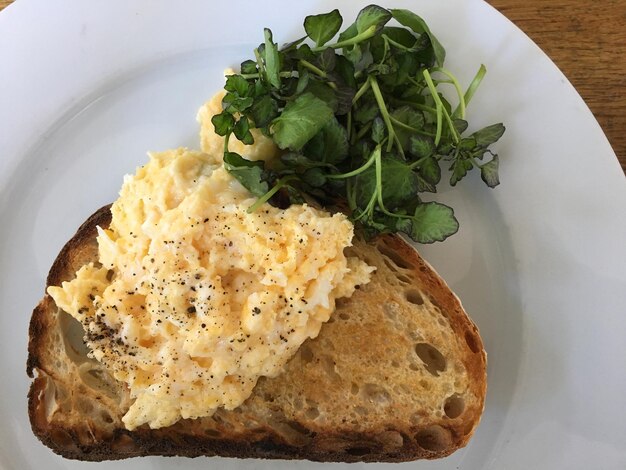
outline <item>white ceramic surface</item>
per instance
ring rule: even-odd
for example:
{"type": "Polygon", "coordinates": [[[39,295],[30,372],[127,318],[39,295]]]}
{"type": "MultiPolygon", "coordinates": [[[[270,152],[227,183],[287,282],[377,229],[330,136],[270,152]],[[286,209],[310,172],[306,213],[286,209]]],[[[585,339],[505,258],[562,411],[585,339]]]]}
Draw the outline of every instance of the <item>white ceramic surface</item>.
{"type": "MultiPolygon", "coordinates": [[[[496,147],[501,157],[501,186],[489,191],[475,174],[454,190],[443,189],[439,197],[455,207],[462,230],[445,243],[421,248],[424,255],[452,285],[481,329],[489,356],[489,391],[483,421],[468,447],[441,461],[403,464],[404,469],[626,469],[626,423],[623,400],[626,388],[626,182],[612,150],[591,113],[564,76],[528,38],[492,8],[479,0],[413,1],[396,0],[382,5],[410,8],[424,16],[448,51],[447,64],[466,84],[482,61],[489,71],[468,112],[473,127],[504,120],[508,131],[496,147]]],[[[232,0],[227,2],[144,0],[73,1],[19,0],[0,14],[0,366],[0,469],[75,469],[90,466],[56,457],[32,436],[26,412],[26,396],[30,380],[24,375],[29,313],[43,293],[45,275],[58,250],[90,212],[115,198],[122,177],[144,161],[145,152],[183,145],[198,147],[195,109],[221,85],[221,71],[248,56],[252,46],[261,41],[263,25],[271,28],[282,42],[299,36],[304,15],[332,10],[336,2],[326,0],[297,2],[232,0]]],[[[318,468],[321,464],[227,460],[145,458],[97,465],[101,468],[141,469],[168,468],[318,468]]],[[[348,22],[365,2],[348,1],[340,8],[348,22]]]]}

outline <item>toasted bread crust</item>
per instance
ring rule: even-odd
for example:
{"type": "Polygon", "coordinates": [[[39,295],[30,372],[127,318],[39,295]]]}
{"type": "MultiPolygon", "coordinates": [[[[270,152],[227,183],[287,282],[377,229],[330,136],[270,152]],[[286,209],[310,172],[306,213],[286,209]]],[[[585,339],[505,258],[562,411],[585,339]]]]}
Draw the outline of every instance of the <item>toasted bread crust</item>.
{"type": "MultiPolygon", "coordinates": [[[[466,445],[479,422],[486,392],[486,355],[476,326],[465,313],[459,301],[445,283],[411,246],[397,236],[383,236],[384,250],[403,274],[409,272],[422,293],[428,293],[426,301],[442,313],[454,336],[455,367],[464,369],[465,401],[461,416],[446,412],[434,417],[415,409],[417,420],[378,417],[365,428],[346,422],[321,424],[295,411],[289,416],[270,402],[266,403],[268,412],[262,410],[265,395],[280,394],[287,383],[298,392],[293,383],[303,383],[305,388],[298,393],[307,394],[306,385],[318,383],[317,369],[303,366],[303,353],[296,356],[280,377],[260,381],[250,399],[238,410],[227,412],[220,409],[214,417],[195,420],[182,420],[171,427],[153,430],[143,426],[131,432],[124,428],[119,418],[125,410],[111,410],[111,423],[104,427],[95,419],[85,416],[50,405],[50,401],[61,400],[57,395],[84,394],[96,405],[111,409],[113,401],[97,391],[76,388],[76,376],[66,377],[54,366],[51,351],[57,349],[60,312],[47,293],[33,312],[30,325],[27,372],[30,377],[36,377],[31,386],[28,398],[28,409],[33,432],[45,445],[66,458],[93,461],[110,460],[149,455],[210,456],[298,459],[321,461],[384,461],[395,462],[443,457],[466,445]],[[280,422],[274,420],[273,412],[282,413],[280,422]]],[[[73,278],[76,270],[97,255],[96,226],[107,227],[111,221],[110,206],[105,206],[92,215],[79,229],[58,255],[47,278],[47,287],[73,278]]],[[[348,348],[367,347],[368,343],[385,343],[370,324],[365,330],[358,325],[347,331],[357,336],[369,331],[361,343],[349,344],[348,348]]],[[[349,313],[352,303],[359,309],[359,300],[350,300],[342,308],[349,313]]],[[[380,299],[372,298],[369,302],[381,302],[380,311],[388,306],[380,299]]],[[[367,293],[363,293],[360,302],[367,301],[367,293]]],[[[323,340],[324,328],[316,341],[323,340]]],[[[61,362],[70,360],[60,356],[61,362]]]]}

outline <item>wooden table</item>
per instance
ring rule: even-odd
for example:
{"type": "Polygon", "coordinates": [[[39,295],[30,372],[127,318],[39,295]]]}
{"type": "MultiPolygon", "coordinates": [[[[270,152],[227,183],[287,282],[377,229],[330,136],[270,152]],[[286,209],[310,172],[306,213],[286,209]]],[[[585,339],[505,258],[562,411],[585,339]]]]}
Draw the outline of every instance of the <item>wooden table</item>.
{"type": "MultiPolygon", "coordinates": [[[[491,4],[521,28],[546,52],[569,79],[591,109],[610,141],[625,172],[626,168],[626,0],[488,0],[491,4]]],[[[12,0],[0,0],[0,10],[10,4],[12,0]]]]}

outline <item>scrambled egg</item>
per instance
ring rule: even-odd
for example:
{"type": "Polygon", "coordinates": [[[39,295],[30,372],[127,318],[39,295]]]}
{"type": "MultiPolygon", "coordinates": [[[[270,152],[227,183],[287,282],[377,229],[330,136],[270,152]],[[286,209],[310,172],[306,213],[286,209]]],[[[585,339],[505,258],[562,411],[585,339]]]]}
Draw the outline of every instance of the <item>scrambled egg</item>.
{"type": "Polygon", "coordinates": [[[150,155],[150,161],[133,176],[126,176],[119,198],[113,205],[110,229],[98,229],[99,262],[83,266],[72,281],[47,289],[58,305],[83,324],[91,356],[106,365],[115,378],[127,384],[134,402],[122,420],[129,430],[146,423],[153,428],[171,425],[181,418],[209,416],[219,407],[234,409],[250,395],[260,376],[276,376],[305,339],[315,337],[334,309],[335,298],[351,296],[357,284],[367,283],[373,269],[358,259],[344,256],[343,249],[351,244],[354,228],[342,213],[333,215],[306,205],[294,205],[283,211],[266,204],[251,215],[245,211],[256,200],[220,165],[220,158],[199,152],[181,149],[150,155]]]}

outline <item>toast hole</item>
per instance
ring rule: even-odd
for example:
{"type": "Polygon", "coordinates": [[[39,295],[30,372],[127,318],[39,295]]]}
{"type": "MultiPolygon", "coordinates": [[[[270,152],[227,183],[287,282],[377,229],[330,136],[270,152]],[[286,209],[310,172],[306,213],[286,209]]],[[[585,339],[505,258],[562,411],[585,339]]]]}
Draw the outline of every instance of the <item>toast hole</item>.
{"type": "Polygon", "coordinates": [[[427,381],[422,379],[419,382],[420,387],[425,390],[429,390],[430,389],[430,385],[427,381]]]}
{"type": "Polygon", "coordinates": [[[314,356],[312,351],[308,345],[309,344],[305,344],[301,346],[300,351],[300,356],[302,361],[306,364],[312,362],[314,356]]]}
{"type": "Polygon", "coordinates": [[[412,281],[412,279],[402,274],[398,273],[397,272],[396,276],[399,281],[406,284],[410,284],[412,281]]]}
{"type": "Polygon", "coordinates": [[[222,433],[214,429],[206,429],[204,432],[205,435],[212,438],[217,438],[223,435],[222,434],[222,433]]]}
{"type": "Polygon", "coordinates": [[[409,369],[413,371],[419,371],[419,366],[417,364],[413,363],[412,362],[409,366],[409,369]]]}
{"type": "Polygon", "coordinates": [[[108,424],[112,424],[114,420],[108,412],[103,410],[102,412],[101,410],[100,416],[103,421],[108,424]]]}
{"type": "Polygon", "coordinates": [[[435,347],[427,343],[418,343],[415,347],[416,354],[423,362],[428,372],[434,376],[438,376],[440,372],[444,371],[446,367],[446,359],[435,347]]]}
{"type": "Polygon", "coordinates": [[[396,431],[385,431],[379,435],[377,440],[383,445],[385,449],[391,450],[400,448],[404,446],[404,440],[403,435],[396,431]]]}
{"type": "Polygon", "coordinates": [[[345,450],[346,453],[352,456],[354,456],[361,457],[371,453],[372,452],[370,448],[366,447],[350,447],[345,450]]]}
{"type": "Polygon", "coordinates": [[[464,400],[460,395],[454,394],[446,399],[444,406],[444,411],[447,417],[453,419],[458,417],[462,414],[465,409],[465,404],[464,400]]]}
{"type": "Polygon", "coordinates": [[[84,342],[83,338],[85,333],[83,327],[79,321],[75,319],[69,314],[63,311],[61,311],[58,318],[59,320],[59,325],[62,332],[63,342],[65,351],[69,359],[73,362],[79,364],[88,360],[88,349],[84,342]]]}
{"type": "Polygon", "coordinates": [[[353,382],[351,385],[351,390],[350,390],[352,395],[356,395],[358,394],[360,389],[358,385],[357,384],[353,382]]]}
{"type": "Polygon", "coordinates": [[[481,351],[479,347],[475,336],[473,332],[468,330],[465,334],[465,340],[468,346],[473,353],[477,353],[481,351]]]}
{"type": "Polygon", "coordinates": [[[398,267],[390,260],[385,257],[384,256],[383,260],[385,264],[392,272],[397,273],[398,271],[397,272],[398,267]]]}
{"type": "Polygon", "coordinates": [[[361,392],[364,398],[369,401],[378,405],[384,406],[390,404],[392,400],[391,396],[387,390],[383,387],[377,384],[367,383],[363,387],[361,392]]]}
{"type": "Polygon", "coordinates": [[[406,260],[402,258],[400,254],[397,253],[382,243],[377,245],[378,250],[399,268],[404,269],[410,269],[414,267],[411,264],[406,262],[406,260]]]}
{"type": "Polygon", "coordinates": [[[289,421],[285,424],[290,428],[294,431],[294,432],[303,436],[307,436],[311,434],[311,431],[306,427],[300,423],[296,421],[289,421]]]}
{"type": "Polygon", "coordinates": [[[414,289],[411,289],[405,292],[405,296],[408,302],[420,306],[424,304],[424,302],[423,298],[421,294],[418,290],[414,289]]]}
{"type": "Polygon", "coordinates": [[[399,268],[404,269],[410,269],[414,266],[406,262],[400,255],[386,246],[381,244],[382,245],[378,245],[378,250],[384,255],[399,268]]]}
{"type": "Polygon", "coordinates": [[[339,313],[339,318],[343,320],[348,320],[350,319],[350,315],[344,312],[340,312],[342,313],[339,313]]]}
{"type": "Polygon", "coordinates": [[[440,303],[434,298],[433,297],[429,297],[429,300],[431,304],[435,307],[447,318],[448,318],[448,315],[446,311],[442,308],[440,303]]]}
{"type": "Polygon", "coordinates": [[[433,425],[418,432],[415,436],[416,441],[419,446],[427,450],[437,452],[446,449],[450,445],[451,437],[449,431],[438,425],[433,425]]]}
{"type": "Polygon", "coordinates": [[[309,407],[305,413],[306,418],[311,420],[315,420],[320,414],[319,409],[316,407],[311,407],[310,409],[309,407]]]}
{"type": "Polygon", "coordinates": [[[110,269],[109,271],[108,269],[106,276],[106,280],[110,282],[113,278],[114,274],[114,271],[110,269]]]}
{"type": "Polygon", "coordinates": [[[392,360],[391,365],[392,367],[397,368],[400,366],[399,362],[395,360],[392,360]]]}
{"type": "Polygon", "coordinates": [[[333,380],[339,381],[341,379],[340,375],[336,372],[335,365],[335,361],[330,357],[326,355],[321,362],[323,370],[327,373],[329,377],[333,380]]]}

